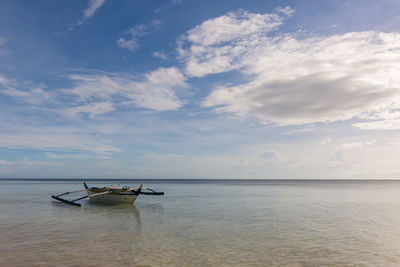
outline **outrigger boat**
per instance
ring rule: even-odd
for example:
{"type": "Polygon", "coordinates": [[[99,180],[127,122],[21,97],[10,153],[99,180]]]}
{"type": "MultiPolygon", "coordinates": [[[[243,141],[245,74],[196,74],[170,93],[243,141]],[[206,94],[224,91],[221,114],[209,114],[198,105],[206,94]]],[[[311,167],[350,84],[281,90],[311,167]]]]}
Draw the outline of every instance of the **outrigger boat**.
{"type": "Polygon", "coordinates": [[[164,195],[164,192],[157,192],[152,189],[144,187],[143,188],[141,184],[138,188],[132,188],[128,186],[121,186],[101,187],[90,187],[84,182],[85,189],[63,193],[56,196],[52,195],[52,198],[72,205],[81,206],[77,201],[87,198],[90,200],[106,202],[121,203],[133,203],[140,194],[147,195],[164,195]],[[61,196],[81,192],[83,192],[86,191],[88,195],[81,197],[77,198],[73,200],[68,200],[64,198],[61,198],[61,196]]]}

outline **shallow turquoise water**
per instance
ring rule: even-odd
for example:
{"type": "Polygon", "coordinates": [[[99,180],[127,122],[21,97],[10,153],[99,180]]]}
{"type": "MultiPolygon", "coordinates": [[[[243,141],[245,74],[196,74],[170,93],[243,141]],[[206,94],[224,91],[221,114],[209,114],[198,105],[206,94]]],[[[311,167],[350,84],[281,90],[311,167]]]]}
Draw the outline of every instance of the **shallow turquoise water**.
{"type": "MultiPolygon", "coordinates": [[[[397,266],[400,262],[400,181],[326,181],[183,181],[144,181],[145,185],[167,194],[163,196],[140,196],[134,205],[102,205],[84,201],[81,208],[52,201],[50,195],[83,188],[79,181],[0,181],[0,266],[24,266],[28,265],[51,266],[86,266],[109,265],[154,266],[272,266],[276,265],[307,266],[333,265],[338,266],[397,266]]],[[[124,184],[137,185],[138,182],[125,182],[124,184]]],[[[90,185],[102,185],[97,182],[89,182],[90,185]]],[[[114,181],[103,182],[104,184],[119,183],[114,181]]]]}

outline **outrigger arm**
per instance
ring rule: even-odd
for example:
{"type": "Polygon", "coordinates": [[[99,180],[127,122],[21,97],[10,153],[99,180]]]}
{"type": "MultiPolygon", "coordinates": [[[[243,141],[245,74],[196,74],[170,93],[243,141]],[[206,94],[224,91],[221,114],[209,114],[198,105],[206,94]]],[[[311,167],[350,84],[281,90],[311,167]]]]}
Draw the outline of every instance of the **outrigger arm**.
{"type": "Polygon", "coordinates": [[[142,187],[142,191],[138,194],[149,195],[164,195],[164,192],[156,192],[155,190],[148,188],[143,188],[142,187]],[[147,190],[151,192],[147,192],[143,191],[143,190],[147,190]]]}
{"type": "MultiPolygon", "coordinates": [[[[89,195],[84,196],[73,200],[67,200],[63,198],[61,198],[59,197],[67,194],[74,193],[78,192],[87,191],[87,189],[83,189],[85,190],[81,190],[69,192],[63,193],[59,195],[56,196],[52,195],[51,197],[57,200],[70,204],[78,206],[82,206],[81,205],[80,203],[77,203],[75,202],[89,197],[89,195]]],[[[90,195],[90,196],[94,196],[106,194],[110,193],[110,191],[105,191],[107,192],[103,192],[95,194],[90,195]]]]}

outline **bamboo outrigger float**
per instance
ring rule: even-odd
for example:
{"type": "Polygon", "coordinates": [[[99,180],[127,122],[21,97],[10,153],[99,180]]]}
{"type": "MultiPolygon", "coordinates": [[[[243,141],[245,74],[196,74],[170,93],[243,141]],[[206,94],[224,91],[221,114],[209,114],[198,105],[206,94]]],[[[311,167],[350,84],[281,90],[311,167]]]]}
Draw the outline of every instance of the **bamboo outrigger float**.
{"type": "Polygon", "coordinates": [[[137,188],[133,188],[126,186],[120,187],[122,186],[100,187],[88,187],[85,181],[84,183],[85,189],[63,193],[56,196],[52,195],[52,198],[68,204],[76,205],[77,206],[82,206],[77,201],[87,198],[91,200],[106,202],[121,203],[133,203],[140,194],[147,195],[164,195],[164,192],[157,192],[149,188],[145,188],[141,185],[137,188]],[[88,195],[71,200],[68,200],[64,198],[61,198],[61,196],[81,192],[83,192],[86,191],[88,195]]]}

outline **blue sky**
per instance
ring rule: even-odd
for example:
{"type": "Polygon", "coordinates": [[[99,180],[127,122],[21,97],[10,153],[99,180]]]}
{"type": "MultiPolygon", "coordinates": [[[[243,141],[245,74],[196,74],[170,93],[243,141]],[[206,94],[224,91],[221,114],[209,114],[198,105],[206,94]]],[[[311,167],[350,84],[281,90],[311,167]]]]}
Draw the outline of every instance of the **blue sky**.
{"type": "Polygon", "coordinates": [[[0,1],[0,178],[298,178],[377,179],[400,178],[400,3],[396,1],[189,1],[123,1],[99,0],[77,1],[10,1],[0,1]]]}

